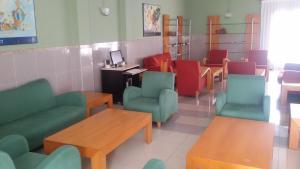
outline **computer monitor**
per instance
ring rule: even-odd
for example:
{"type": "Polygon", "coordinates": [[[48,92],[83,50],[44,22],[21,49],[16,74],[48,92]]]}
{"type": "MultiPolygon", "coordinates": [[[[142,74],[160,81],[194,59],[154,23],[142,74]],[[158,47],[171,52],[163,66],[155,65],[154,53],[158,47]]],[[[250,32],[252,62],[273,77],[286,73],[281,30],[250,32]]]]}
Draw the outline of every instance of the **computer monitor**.
{"type": "Polygon", "coordinates": [[[122,56],[122,54],[120,50],[116,50],[118,51],[112,51],[111,50],[110,55],[112,62],[112,64],[115,65],[121,64],[124,60],[122,56]]]}

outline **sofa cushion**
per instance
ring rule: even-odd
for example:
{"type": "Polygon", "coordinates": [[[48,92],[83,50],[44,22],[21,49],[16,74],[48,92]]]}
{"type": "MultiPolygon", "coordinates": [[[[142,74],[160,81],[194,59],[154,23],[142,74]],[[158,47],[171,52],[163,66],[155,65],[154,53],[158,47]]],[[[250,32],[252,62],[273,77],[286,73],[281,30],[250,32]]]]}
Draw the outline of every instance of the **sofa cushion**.
{"type": "Polygon", "coordinates": [[[264,121],[268,120],[263,111],[262,106],[256,105],[252,105],[234,104],[225,104],[221,112],[221,115],[224,116],[241,118],[255,120],[259,120],[264,121]]]}
{"type": "Polygon", "coordinates": [[[84,108],[80,107],[68,106],[63,106],[54,108],[45,112],[40,112],[32,115],[0,126],[0,138],[12,134],[16,134],[23,135],[28,140],[30,149],[39,148],[37,147],[41,146],[44,138],[58,131],[71,125],[72,124],[81,120],[84,118],[84,108]]]}
{"type": "Polygon", "coordinates": [[[42,154],[27,152],[29,153],[24,154],[21,156],[13,160],[15,165],[16,169],[33,169],[37,167],[47,156],[42,154]]]}
{"type": "Polygon", "coordinates": [[[161,89],[169,89],[174,90],[175,76],[173,73],[152,72],[148,71],[143,74],[142,89],[142,95],[145,97],[154,98],[158,98],[160,94],[161,89]]]}
{"type": "Polygon", "coordinates": [[[265,80],[263,76],[243,75],[230,75],[228,76],[227,87],[227,103],[243,104],[247,104],[258,105],[262,103],[263,98],[265,94],[265,80]]]}
{"type": "Polygon", "coordinates": [[[152,117],[153,121],[160,121],[161,117],[160,116],[160,108],[158,99],[148,98],[142,97],[138,97],[140,98],[137,98],[129,100],[126,106],[126,109],[131,110],[146,112],[152,113],[152,117]]]}
{"type": "Polygon", "coordinates": [[[55,106],[56,103],[54,95],[50,85],[47,80],[41,79],[26,84],[19,87],[3,91],[0,92],[0,125],[6,123],[19,119],[23,118],[29,115],[40,111],[44,111],[55,106]]]}

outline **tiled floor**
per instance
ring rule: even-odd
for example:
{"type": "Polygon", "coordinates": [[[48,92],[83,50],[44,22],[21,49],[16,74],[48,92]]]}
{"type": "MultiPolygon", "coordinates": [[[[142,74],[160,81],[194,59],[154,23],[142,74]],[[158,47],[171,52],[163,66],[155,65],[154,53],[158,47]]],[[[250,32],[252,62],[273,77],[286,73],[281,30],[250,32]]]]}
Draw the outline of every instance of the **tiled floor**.
{"type": "MultiPolygon", "coordinates": [[[[143,165],[151,158],[158,158],[163,160],[166,164],[168,169],[185,169],[185,155],[212,120],[214,109],[212,105],[213,97],[216,93],[220,92],[220,84],[217,84],[215,93],[202,92],[198,102],[195,98],[189,97],[179,97],[179,112],[173,115],[167,123],[163,124],[161,129],[154,128],[153,133],[153,142],[149,145],[146,144],[143,139],[143,133],[141,132],[123,144],[116,150],[109,155],[108,160],[108,169],[142,169],[143,165]]],[[[277,104],[280,92],[280,87],[277,81],[277,73],[273,71],[270,75],[270,79],[267,88],[267,92],[271,97],[271,114],[270,121],[276,125],[276,132],[273,156],[272,169],[300,169],[300,150],[295,151],[287,149],[288,137],[288,107],[281,107],[277,104]]],[[[84,158],[83,163],[85,169],[89,169],[90,162],[84,158]]]]}

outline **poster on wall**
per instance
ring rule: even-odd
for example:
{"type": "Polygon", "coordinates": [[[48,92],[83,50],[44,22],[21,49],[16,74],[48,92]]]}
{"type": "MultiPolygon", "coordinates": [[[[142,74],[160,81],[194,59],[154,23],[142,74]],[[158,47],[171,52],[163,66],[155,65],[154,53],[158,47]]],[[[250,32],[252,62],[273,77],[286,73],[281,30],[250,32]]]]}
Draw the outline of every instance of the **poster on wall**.
{"type": "Polygon", "coordinates": [[[34,0],[0,0],[0,46],[7,45],[24,44],[28,44],[37,43],[37,37],[34,8],[34,0]]]}
{"type": "Polygon", "coordinates": [[[149,4],[143,3],[143,35],[146,36],[160,36],[161,34],[161,11],[160,6],[156,5],[149,4]]]}

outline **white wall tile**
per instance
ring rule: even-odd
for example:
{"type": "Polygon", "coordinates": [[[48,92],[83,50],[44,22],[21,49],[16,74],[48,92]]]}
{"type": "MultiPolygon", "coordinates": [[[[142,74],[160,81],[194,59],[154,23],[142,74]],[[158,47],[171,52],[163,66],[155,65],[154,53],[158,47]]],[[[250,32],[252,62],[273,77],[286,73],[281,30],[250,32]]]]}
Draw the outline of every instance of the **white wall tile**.
{"type": "Polygon", "coordinates": [[[8,84],[10,83],[15,85],[15,83],[16,79],[15,74],[14,57],[10,55],[1,55],[0,58],[0,85],[3,84],[8,84]]]}

